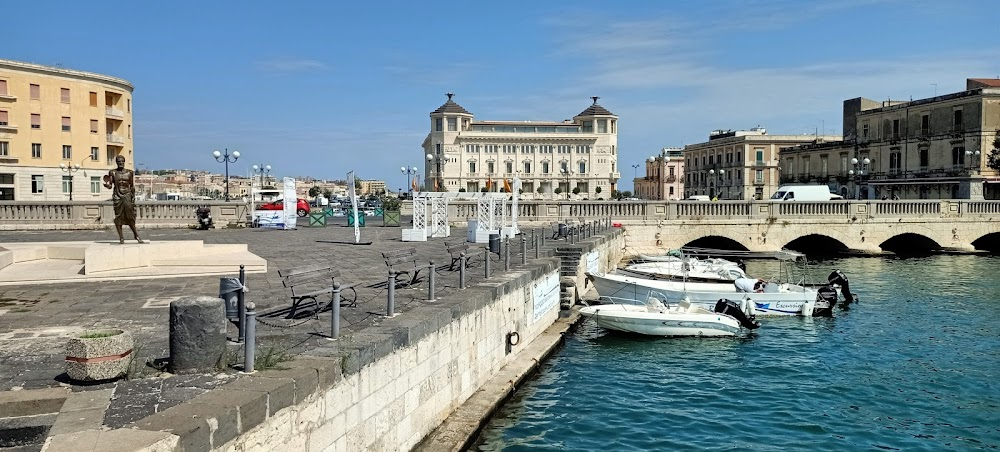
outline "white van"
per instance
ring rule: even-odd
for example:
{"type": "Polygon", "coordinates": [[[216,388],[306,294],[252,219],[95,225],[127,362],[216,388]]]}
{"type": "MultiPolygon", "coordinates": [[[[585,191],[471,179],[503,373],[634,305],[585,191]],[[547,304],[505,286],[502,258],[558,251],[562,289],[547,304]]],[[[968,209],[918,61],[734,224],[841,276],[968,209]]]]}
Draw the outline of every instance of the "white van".
{"type": "Polygon", "coordinates": [[[805,201],[809,202],[816,201],[826,201],[843,199],[841,196],[830,192],[829,187],[825,185],[781,185],[769,200],[774,201],[805,201]]]}
{"type": "Polygon", "coordinates": [[[686,201],[711,201],[710,197],[706,195],[692,195],[684,199],[686,201]]]}

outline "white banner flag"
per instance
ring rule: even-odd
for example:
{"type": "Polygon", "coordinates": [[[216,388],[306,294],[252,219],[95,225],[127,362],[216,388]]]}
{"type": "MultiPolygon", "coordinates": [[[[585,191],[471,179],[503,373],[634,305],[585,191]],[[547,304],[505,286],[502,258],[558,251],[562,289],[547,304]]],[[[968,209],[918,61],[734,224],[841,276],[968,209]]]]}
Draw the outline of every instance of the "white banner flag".
{"type": "Polygon", "coordinates": [[[298,200],[295,185],[295,179],[290,177],[285,177],[283,180],[283,224],[284,229],[296,229],[297,214],[298,206],[298,200]]]}
{"type": "Polygon", "coordinates": [[[360,239],[359,212],[355,188],[355,180],[354,171],[350,171],[347,175],[348,196],[350,197],[352,205],[353,213],[354,232],[355,238],[355,243],[359,243],[360,239]]]}

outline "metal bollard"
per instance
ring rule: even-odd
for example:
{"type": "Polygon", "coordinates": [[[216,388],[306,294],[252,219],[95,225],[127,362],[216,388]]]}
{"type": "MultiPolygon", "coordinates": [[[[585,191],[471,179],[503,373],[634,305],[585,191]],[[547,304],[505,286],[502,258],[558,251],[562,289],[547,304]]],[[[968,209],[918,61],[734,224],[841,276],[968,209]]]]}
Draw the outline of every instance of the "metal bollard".
{"type": "Polygon", "coordinates": [[[334,283],[332,292],[333,296],[331,311],[331,338],[338,338],[340,331],[340,313],[341,291],[341,287],[340,283],[334,283]]]}
{"type": "Polygon", "coordinates": [[[575,228],[570,228],[568,232],[568,240],[570,244],[574,244],[575,228]]]}
{"type": "Polygon", "coordinates": [[[459,285],[459,289],[466,289],[466,273],[467,257],[464,251],[460,253],[460,268],[459,279],[460,277],[459,285]]]}
{"type": "Polygon", "coordinates": [[[430,260],[429,265],[428,293],[427,301],[435,301],[435,285],[436,275],[434,262],[430,260]]]}
{"type": "Polygon", "coordinates": [[[535,246],[537,242],[535,240],[535,229],[531,229],[531,245],[534,246],[535,246]]]}
{"type": "Polygon", "coordinates": [[[504,247],[504,271],[510,271],[510,241],[509,237],[505,239],[503,247],[504,247]]]}
{"type": "MultiPolygon", "coordinates": [[[[246,323],[245,318],[246,314],[245,297],[245,291],[241,288],[237,295],[238,336],[238,342],[243,343],[245,340],[245,325],[246,323]]],[[[239,279],[241,286],[245,287],[246,279],[244,265],[240,265],[239,279]]]]}
{"type": "Polygon", "coordinates": [[[538,242],[540,239],[543,240],[541,236],[540,236],[535,239],[536,241],[534,245],[535,257],[535,259],[538,259],[540,255],[540,249],[539,242],[538,242]]]}
{"type": "Polygon", "coordinates": [[[255,341],[256,315],[254,303],[247,303],[245,316],[246,324],[244,329],[246,334],[244,345],[244,372],[249,373],[254,372],[255,352],[255,341]]]}
{"type": "Polygon", "coordinates": [[[387,305],[387,316],[391,318],[394,314],[394,305],[396,278],[396,274],[393,272],[389,272],[388,277],[387,305]]]}
{"type": "Polygon", "coordinates": [[[522,265],[526,265],[527,261],[527,239],[522,234],[521,241],[521,263],[522,265]]]}
{"type": "Polygon", "coordinates": [[[538,245],[539,247],[543,247],[545,243],[545,236],[543,232],[541,235],[540,233],[538,245]]]}
{"type": "Polygon", "coordinates": [[[491,262],[489,248],[487,247],[486,251],[484,254],[484,269],[485,267],[484,275],[485,273],[485,278],[489,278],[489,277],[491,273],[491,262]]]}

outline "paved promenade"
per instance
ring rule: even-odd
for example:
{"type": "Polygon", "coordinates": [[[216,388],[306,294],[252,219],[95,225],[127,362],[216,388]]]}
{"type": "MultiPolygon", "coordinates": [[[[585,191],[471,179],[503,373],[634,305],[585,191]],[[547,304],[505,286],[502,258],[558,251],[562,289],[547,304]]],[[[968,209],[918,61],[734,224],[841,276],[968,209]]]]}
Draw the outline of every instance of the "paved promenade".
{"type": "MultiPolygon", "coordinates": [[[[235,371],[220,375],[173,376],[161,372],[163,359],[168,356],[169,303],[182,296],[219,295],[219,276],[189,278],[172,278],[109,282],[7,286],[0,286],[0,391],[69,387],[73,392],[92,391],[98,400],[92,406],[105,407],[104,426],[119,427],[194,397],[236,377],[235,371]],[[81,331],[101,327],[116,327],[130,331],[136,338],[139,365],[132,380],[89,386],[70,384],[64,373],[65,343],[68,337],[81,331]]],[[[416,248],[417,264],[436,263],[437,293],[443,295],[458,290],[458,271],[447,270],[450,259],[443,241],[464,241],[466,229],[453,227],[451,239],[430,239],[426,242],[401,242],[399,228],[363,227],[361,241],[372,241],[371,246],[353,245],[353,228],[329,226],[286,231],[256,229],[176,230],[141,230],[142,238],[154,241],[181,240],[203,240],[206,244],[247,243],[250,251],[268,260],[268,273],[247,274],[247,301],[257,304],[258,356],[265,353],[294,354],[328,341],[330,330],[330,311],[298,319],[286,319],[290,293],[283,286],[277,270],[313,264],[331,265],[340,270],[342,283],[357,284],[357,306],[341,308],[341,334],[350,334],[382,321],[386,313],[387,268],[380,253],[410,247],[416,248]]],[[[67,241],[108,240],[115,236],[114,230],[93,231],[0,232],[0,242],[67,241]]],[[[414,285],[396,290],[395,313],[403,313],[425,302],[428,282],[426,269],[414,285]]],[[[466,279],[471,285],[484,278],[483,256],[474,258],[466,279]]],[[[493,256],[493,272],[502,271],[502,261],[493,256]]],[[[238,346],[233,345],[233,357],[242,361],[238,346]]],[[[230,324],[229,337],[237,336],[236,327],[230,324]]],[[[545,249],[550,249],[557,243],[548,241],[545,249]]]]}

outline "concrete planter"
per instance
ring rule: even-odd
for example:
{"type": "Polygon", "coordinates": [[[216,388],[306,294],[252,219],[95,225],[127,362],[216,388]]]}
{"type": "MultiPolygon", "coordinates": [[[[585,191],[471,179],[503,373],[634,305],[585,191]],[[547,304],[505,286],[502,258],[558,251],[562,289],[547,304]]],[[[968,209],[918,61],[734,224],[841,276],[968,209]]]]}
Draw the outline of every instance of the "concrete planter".
{"type": "Polygon", "coordinates": [[[397,210],[395,211],[387,210],[382,212],[383,220],[383,226],[392,226],[399,227],[401,218],[401,212],[397,210]]]}
{"type": "Polygon", "coordinates": [[[105,329],[85,332],[78,337],[70,339],[67,345],[66,371],[70,379],[78,381],[96,381],[117,378],[125,374],[132,359],[134,341],[130,333],[117,329],[105,329]]]}

